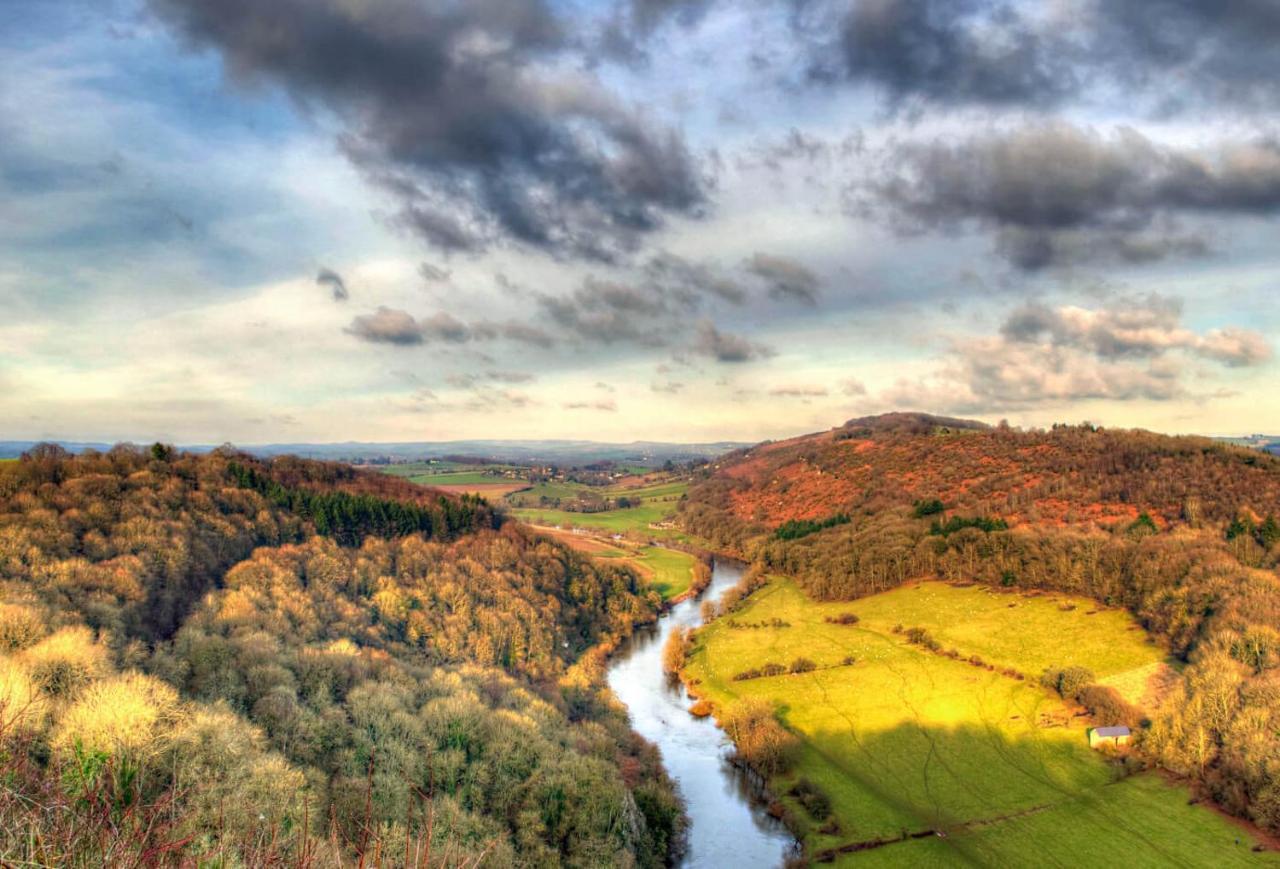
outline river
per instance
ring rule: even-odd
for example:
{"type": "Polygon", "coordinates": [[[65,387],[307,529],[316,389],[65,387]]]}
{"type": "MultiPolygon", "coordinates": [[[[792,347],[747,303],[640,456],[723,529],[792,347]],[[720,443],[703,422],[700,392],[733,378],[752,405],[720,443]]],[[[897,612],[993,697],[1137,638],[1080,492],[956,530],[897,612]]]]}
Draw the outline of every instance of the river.
{"type": "Polygon", "coordinates": [[[700,599],[687,600],[674,606],[656,625],[640,630],[612,657],[607,677],[610,687],[628,708],[633,729],[660,748],[667,771],[677,783],[691,820],[685,867],[733,867],[739,869],[780,866],[795,842],[784,826],[753,803],[747,778],[727,761],[732,745],[710,718],[696,719],[687,710],[693,702],[682,685],[667,678],[662,669],[662,647],[674,628],[699,625],[701,600],[718,598],[741,579],[742,568],[730,562],[716,560],[711,583],[700,599]]]}

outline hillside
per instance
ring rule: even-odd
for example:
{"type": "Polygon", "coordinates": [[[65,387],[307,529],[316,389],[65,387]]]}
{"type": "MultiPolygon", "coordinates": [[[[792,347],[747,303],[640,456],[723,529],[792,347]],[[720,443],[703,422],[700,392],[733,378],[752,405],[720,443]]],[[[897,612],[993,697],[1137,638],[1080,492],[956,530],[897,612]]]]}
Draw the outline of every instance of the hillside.
{"type": "Polygon", "coordinates": [[[684,529],[754,562],[758,572],[788,575],[812,600],[833,601],[862,599],[916,580],[976,581],[1000,589],[1065,593],[1128,609],[1185,668],[1158,708],[1149,709],[1138,741],[1145,756],[1177,774],[1190,776],[1221,806],[1280,831],[1280,523],[1280,459],[1205,439],[1069,426],[1026,432],[914,415],[852,420],[830,431],[730,454],[692,488],[680,514],[684,529]]]}
{"type": "Polygon", "coordinates": [[[834,430],[733,453],[718,462],[719,471],[693,499],[724,510],[740,522],[772,528],[792,519],[819,519],[837,512],[875,512],[937,498],[952,512],[998,515],[1012,524],[1107,527],[1147,512],[1162,526],[1231,521],[1242,507],[1263,514],[1280,506],[1280,462],[1256,451],[1230,447],[1206,438],[1174,438],[1145,432],[1069,427],[1027,433],[987,428],[983,424],[917,415],[897,414],[853,421],[834,430]]]}
{"type": "Polygon", "coordinates": [[[633,735],[600,677],[601,653],[656,613],[655,599],[632,569],[597,562],[499,517],[479,498],[449,496],[386,476],[292,458],[263,461],[225,450],[198,457],[158,445],[149,451],[126,447],[74,456],[47,446],[0,467],[0,770],[0,852],[6,862],[41,865],[368,865],[412,851],[431,865],[664,865],[678,849],[683,811],[655,752],[633,735]]]}

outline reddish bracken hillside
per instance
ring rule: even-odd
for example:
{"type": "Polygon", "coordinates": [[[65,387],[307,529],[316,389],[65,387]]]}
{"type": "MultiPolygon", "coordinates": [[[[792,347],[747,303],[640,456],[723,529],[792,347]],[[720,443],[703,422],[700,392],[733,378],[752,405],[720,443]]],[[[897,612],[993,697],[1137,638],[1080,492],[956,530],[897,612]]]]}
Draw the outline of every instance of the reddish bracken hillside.
{"type": "Polygon", "coordinates": [[[712,479],[694,491],[692,499],[710,502],[742,522],[772,528],[792,520],[819,520],[837,513],[859,513],[935,499],[942,501],[949,513],[998,516],[1013,526],[1032,524],[1081,527],[1108,527],[1131,522],[1144,511],[1162,528],[1179,522],[1228,521],[1245,508],[1262,515],[1280,506],[1280,462],[1255,451],[1229,447],[1204,438],[1170,437],[1139,431],[1114,431],[1075,426],[1028,432],[992,428],[976,423],[911,414],[895,414],[853,421],[831,431],[768,444],[725,457],[712,479]]]}

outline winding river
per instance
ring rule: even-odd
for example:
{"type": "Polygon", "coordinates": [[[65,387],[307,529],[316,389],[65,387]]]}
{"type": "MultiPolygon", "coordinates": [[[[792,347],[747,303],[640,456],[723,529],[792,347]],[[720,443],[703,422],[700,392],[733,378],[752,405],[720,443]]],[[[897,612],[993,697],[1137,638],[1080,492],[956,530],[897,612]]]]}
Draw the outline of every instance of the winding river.
{"type": "Polygon", "coordinates": [[[700,599],[687,600],[674,606],[657,624],[639,631],[613,655],[607,679],[614,693],[627,705],[633,729],[660,748],[667,771],[678,784],[691,821],[685,867],[731,867],[749,869],[780,866],[795,842],[787,830],[752,801],[747,778],[727,761],[731,744],[710,718],[696,719],[687,710],[693,702],[681,685],[668,679],[662,669],[662,647],[674,628],[700,625],[700,600],[717,598],[741,579],[742,569],[734,563],[716,560],[711,583],[700,599]]]}

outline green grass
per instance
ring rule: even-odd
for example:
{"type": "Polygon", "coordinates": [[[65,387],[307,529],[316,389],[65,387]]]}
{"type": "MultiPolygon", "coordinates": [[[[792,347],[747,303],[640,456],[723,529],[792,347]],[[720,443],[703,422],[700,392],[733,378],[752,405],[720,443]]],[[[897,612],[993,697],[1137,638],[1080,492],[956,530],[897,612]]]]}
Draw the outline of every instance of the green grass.
{"type": "Polygon", "coordinates": [[[644,547],[640,557],[634,559],[635,563],[651,572],[652,576],[650,586],[659,592],[664,600],[670,600],[688,591],[692,581],[696,559],[687,553],[655,546],[644,547]]]}
{"type": "Polygon", "coordinates": [[[641,531],[648,532],[650,524],[664,519],[672,510],[659,505],[646,504],[638,507],[595,513],[574,512],[545,508],[514,508],[510,512],[521,520],[542,525],[559,525],[566,527],[592,528],[616,532],[641,531]]]}
{"type": "Polygon", "coordinates": [[[568,500],[576,500],[581,492],[590,489],[582,484],[561,482],[539,482],[518,493],[514,493],[507,498],[508,502],[514,505],[531,506],[537,506],[542,498],[568,500]]]}
{"type": "Polygon", "coordinates": [[[1167,785],[1152,773],[1116,782],[1116,768],[1088,748],[1084,723],[1031,680],[1021,681],[911,646],[891,631],[895,624],[926,626],[944,646],[1031,674],[1050,664],[1087,666],[1100,676],[1161,660],[1163,655],[1122,612],[1084,614],[1093,608],[1084,600],[1064,612],[1062,596],[1036,598],[928,583],[848,603],[813,603],[788,580],[776,578],[733,617],[745,623],[785,620],[787,628],[731,628],[723,618],[701,631],[687,673],[718,706],[739,697],[762,697],[774,703],[803,744],[796,770],[770,783],[796,817],[807,818],[802,807],[785,794],[800,775],[829,794],[840,833],[822,836],[812,820],[806,842],[814,850],[901,835],[902,831],[945,830],[948,836],[907,841],[840,857],[848,864],[1036,866],[1214,864],[1257,862],[1247,847],[1235,847],[1238,830],[1206,809],[1187,806],[1187,790],[1167,785]],[[815,661],[821,669],[802,675],[733,681],[733,674],[771,661],[785,665],[801,655],[815,661]],[[862,619],[855,627],[828,624],[824,617],[853,611],[862,619]]]}
{"type": "Polygon", "coordinates": [[[455,485],[470,485],[504,483],[519,483],[520,481],[506,478],[500,475],[471,471],[458,471],[452,472],[413,475],[408,477],[410,481],[421,485],[434,486],[455,485]]]}
{"type": "Polygon", "coordinates": [[[443,473],[474,468],[475,466],[452,462],[428,462],[424,461],[382,466],[376,468],[382,473],[394,476],[410,477],[418,475],[443,473]]]}
{"type": "Polygon", "coordinates": [[[689,541],[688,536],[676,530],[649,527],[668,519],[674,513],[680,498],[689,489],[687,480],[669,480],[632,490],[616,486],[589,489],[600,498],[628,497],[641,499],[642,503],[637,507],[591,513],[535,506],[541,496],[571,500],[588,487],[570,483],[540,483],[528,490],[511,494],[506,501],[514,505],[509,512],[519,520],[538,525],[587,528],[616,533],[638,533],[665,540],[689,541]]]}

